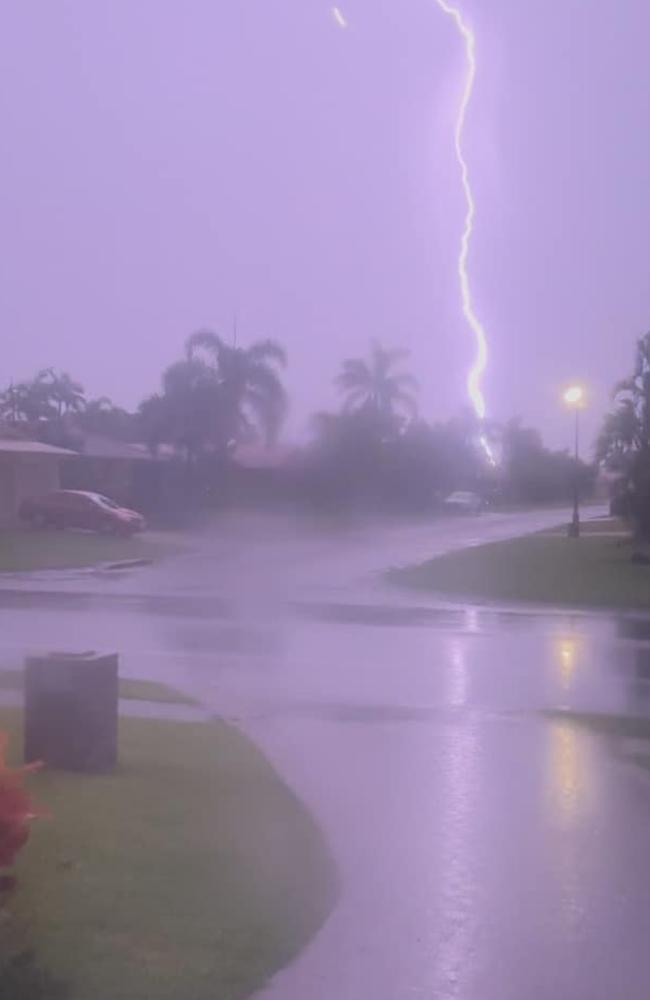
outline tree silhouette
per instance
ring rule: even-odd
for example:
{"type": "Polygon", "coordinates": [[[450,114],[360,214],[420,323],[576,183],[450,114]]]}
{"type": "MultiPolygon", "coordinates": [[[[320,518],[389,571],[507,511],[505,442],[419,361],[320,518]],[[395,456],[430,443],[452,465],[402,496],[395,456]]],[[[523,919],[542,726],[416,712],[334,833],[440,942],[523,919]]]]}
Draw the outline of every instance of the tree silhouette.
{"type": "Polygon", "coordinates": [[[636,525],[637,534],[646,541],[650,541],[650,332],[637,340],[634,368],[631,376],[618,384],[614,391],[615,408],[606,418],[597,443],[596,456],[612,469],[623,475],[629,502],[629,507],[636,525]]]}
{"type": "Polygon", "coordinates": [[[33,384],[35,390],[40,390],[53,408],[57,417],[61,419],[65,414],[81,412],[85,405],[85,398],[83,386],[71,378],[68,373],[56,373],[54,369],[48,368],[39,372],[33,384]]]}
{"type": "Polygon", "coordinates": [[[286,352],[276,341],[269,339],[259,341],[246,348],[228,345],[221,337],[209,331],[200,331],[187,338],[186,347],[187,362],[200,362],[211,372],[218,387],[221,442],[227,446],[261,433],[268,445],[275,441],[286,413],[287,397],[278,369],[283,369],[287,362],[286,352]]]}
{"type": "Polygon", "coordinates": [[[417,382],[411,374],[394,370],[395,366],[408,355],[406,351],[385,349],[377,343],[373,343],[369,359],[357,358],[348,359],[343,362],[342,370],[335,380],[335,384],[343,397],[344,407],[347,411],[365,410],[381,420],[392,421],[405,414],[409,417],[414,417],[417,411],[414,394],[417,388],[417,382]]]}

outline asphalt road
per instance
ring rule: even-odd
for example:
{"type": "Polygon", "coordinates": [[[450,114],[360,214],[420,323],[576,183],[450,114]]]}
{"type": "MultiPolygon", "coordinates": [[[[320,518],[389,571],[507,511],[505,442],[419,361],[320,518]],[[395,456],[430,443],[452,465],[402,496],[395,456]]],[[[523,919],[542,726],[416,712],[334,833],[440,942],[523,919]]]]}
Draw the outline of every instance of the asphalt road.
{"type": "Polygon", "coordinates": [[[203,538],[194,550],[163,567],[115,576],[81,575],[5,582],[0,592],[0,659],[12,663],[33,648],[119,648],[125,674],[164,678],[194,692],[253,736],[321,821],[341,872],[341,898],[328,923],[295,964],[278,976],[265,993],[268,1000],[522,1000],[646,1000],[650,992],[648,834],[650,830],[650,785],[645,771],[628,760],[629,749],[544,712],[566,708],[646,715],[650,710],[650,623],[622,616],[487,610],[454,606],[390,589],[377,571],[466,544],[510,536],[563,520],[566,514],[546,512],[411,525],[387,524],[341,529],[288,524],[278,519],[234,519],[203,538]]]}

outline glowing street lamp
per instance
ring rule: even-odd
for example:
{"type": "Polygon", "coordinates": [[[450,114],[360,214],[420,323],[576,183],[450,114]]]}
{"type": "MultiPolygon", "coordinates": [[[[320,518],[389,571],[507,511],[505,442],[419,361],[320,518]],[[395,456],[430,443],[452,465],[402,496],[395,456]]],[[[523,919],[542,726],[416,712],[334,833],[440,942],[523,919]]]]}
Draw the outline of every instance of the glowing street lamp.
{"type": "Polygon", "coordinates": [[[576,539],[580,536],[579,484],[580,472],[579,462],[580,428],[580,410],[585,407],[586,395],[584,388],[579,385],[571,385],[564,393],[564,403],[575,412],[575,459],[574,482],[574,500],[573,517],[568,529],[568,536],[576,539]]]}
{"type": "Polygon", "coordinates": [[[568,406],[575,407],[580,407],[584,403],[585,393],[583,387],[576,385],[567,389],[564,394],[564,399],[568,406]]]}

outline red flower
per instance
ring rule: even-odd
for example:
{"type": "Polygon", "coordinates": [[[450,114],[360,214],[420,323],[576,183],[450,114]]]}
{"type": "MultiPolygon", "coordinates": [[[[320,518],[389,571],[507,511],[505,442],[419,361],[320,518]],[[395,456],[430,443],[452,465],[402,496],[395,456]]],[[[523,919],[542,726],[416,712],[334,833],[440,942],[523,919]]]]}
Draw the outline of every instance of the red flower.
{"type": "Polygon", "coordinates": [[[16,769],[12,769],[7,766],[5,759],[8,738],[6,734],[0,733],[0,870],[11,867],[14,863],[17,855],[28,839],[30,821],[40,814],[35,808],[30,797],[23,787],[23,778],[25,774],[38,769],[38,764],[16,769]]]}

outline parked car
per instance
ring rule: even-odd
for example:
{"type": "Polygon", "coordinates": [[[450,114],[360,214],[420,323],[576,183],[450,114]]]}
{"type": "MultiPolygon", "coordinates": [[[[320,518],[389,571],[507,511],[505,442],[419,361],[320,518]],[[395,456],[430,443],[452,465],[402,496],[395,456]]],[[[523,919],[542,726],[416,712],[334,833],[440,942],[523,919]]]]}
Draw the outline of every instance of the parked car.
{"type": "Polygon", "coordinates": [[[443,503],[443,508],[448,511],[454,513],[478,514],[484,509],[485,504],[482,498],[476,493],[469,491],[456,491],[447,497],[443,503]]]}
{"type": "Polygon", "coordinates": [[[58,490],[39,497],[25,499],[19,507],[19,516],[23,521],[38,527],[76,528],[119,535],[129,535],[146,529],[146,523],[142,515],[132,510],[122,507],[109,498],[97,493],[71,490],[58,490]]]}

